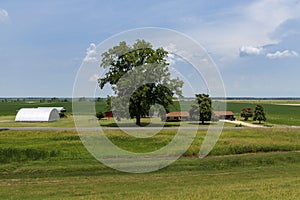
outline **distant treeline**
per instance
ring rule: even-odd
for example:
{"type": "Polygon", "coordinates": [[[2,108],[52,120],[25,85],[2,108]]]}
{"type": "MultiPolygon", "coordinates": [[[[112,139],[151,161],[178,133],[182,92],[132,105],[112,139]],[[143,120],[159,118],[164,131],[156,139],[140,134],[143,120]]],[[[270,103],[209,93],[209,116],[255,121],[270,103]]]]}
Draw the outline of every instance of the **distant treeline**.
{"type": "Polygon", "coordinates": [[[0,97],[0,102],[20,102],[37,101],[42,103],[45,102],[69,102],[73,100],[84,101],[98,101],[96,102],[106,101],[107,98],[103,98],[99,97],[95,98],[86,97],[74,98],[66,97],[68,98],[61,97],[63,98],[51,97],[24,97],[26,98],[20,97],[7,97],[9,98],[0,97]]]}
{"type": "MultiPolygon", "coordinates": [[[[39,102],[47,101],[56,102],[54,101],[63,102],[71,101],[74,99],[70,97],[22,97],[0,97],[0,102],[11,101],[41,101],[39,102]]],[[[300,100],[300,97],[212,97],[213,100],[300,100]]],[[[84,101],[104,101],[108,98],[104,97],[95,97],[97,98],[89,97],[82,97],[78,98],[74,98],[75,100],[84,101]]],[[[180,98],[181,101],[192,101],[196,99],[193,97],[183,97],[185,98],[180,98]]]]}
{"type": "Polygon", "coordinates": [[[224,98],[216,97],[212,97],[212,99],[217,100],[300,100],[300,97],[228,97],[224,98]]]}

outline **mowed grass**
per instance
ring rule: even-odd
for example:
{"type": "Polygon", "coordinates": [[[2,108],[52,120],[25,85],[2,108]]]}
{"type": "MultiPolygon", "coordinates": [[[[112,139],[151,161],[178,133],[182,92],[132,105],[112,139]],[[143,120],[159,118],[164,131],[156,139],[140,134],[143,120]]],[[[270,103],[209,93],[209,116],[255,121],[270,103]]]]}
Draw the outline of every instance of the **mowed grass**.
{"type": "Polygon", "coordinates": [[[15,116],[0,116],[0,128],[19,127],[59,127],[70,128],[75,126],[74,122],[73,115],[69,114],[62,118],[58,121],[50,122],[15,122],[15,116]]]}
{"type": "MultiPolygon", "coordinates": [[[[223,132],[216,146],[208,157],[200,159],[196,157],[205,135],[205,131],[199,131],[192,145],[182,158],[166,168],[155,172],[143,174],[129,174],[116,171],[105,166],[93,158],[84,147],[75,131],[0,131],[0,199],[298,199],[300,195],[300,178],[299,174],[300,164],[300,133],[298,129],[248,129],[246,130],[228,130],[223,132]]],[[[134,138],[120,131],[110,131],[105,132],[112,142],[124,149],[137,152],[149,152],[164,146],[172,140],[176,132],[163,130],[152,138],[139,139],[134,138]]]]}
{"type": "Polygon", "coordinates": [[[27,165],[27,171],[21,168],[17,175],[0,179],[0,195],[1,199],[231,199],[298,199],[300,194],[299,188],[300,184],[299,169],[300,171],[299,158],[299,153],[276,153],[271,155],[250,155],[238,158],[232,157],[197,159],[180,159],[176,163],[165,169],[160,171],[146,174],[129,174],[117,172],[113,170],[104,168],[99,163],[88,161],[82,161],[82,163],[58,162],[53,167],[54,163],[48,163],[48,167],[42,171],[38,162],[27,165]],[[236,163],[244,162],[244,166],[238,166],[236,163]]]}
{"type": "MultiPolygon", "coordinates": [[[[75,131],[69,131],[0,131],[0,140],[1,159],[8,162],[19,161],[17,154],[15,158],[4,152],[25,152],[26,149],[28,152],[49,151],[49,157],[61,159],[70,158],[78,158],[85,154],[84,158],[90,158],[90,156],[82,144],[80,138],[75,131]],[[56,154],[51,156],[53,150],[56,154]]],[[[223,155],[264,152],[281,151],[295,151],[300,150],[300,131],[297,129],[249,129],[244,130],[229,130],[223,131],[216,145],[209,155],[223,155]]],[[[126,150],[134,152],[150,152],[167,145],[174,137],[177,132],[173,130],[162,130],[154,136],[149,138],[137,138],[129,135],[121,131],[115,130],[104,130],[107,137],[116,145],[126,150]]],[[[197,156],[201,145],[206,135],[206,131],[198,131],[191,146],[183,156],[197,156]]],[[[154,132],[149,130],[135,130],[135,134],[143,133],[144,134],[154,132]]],[[[186,136],[192,135],[193,131],[183,131],[186,136]]],[[[18,157],[26,161],[26,155],[18,157]]]]}

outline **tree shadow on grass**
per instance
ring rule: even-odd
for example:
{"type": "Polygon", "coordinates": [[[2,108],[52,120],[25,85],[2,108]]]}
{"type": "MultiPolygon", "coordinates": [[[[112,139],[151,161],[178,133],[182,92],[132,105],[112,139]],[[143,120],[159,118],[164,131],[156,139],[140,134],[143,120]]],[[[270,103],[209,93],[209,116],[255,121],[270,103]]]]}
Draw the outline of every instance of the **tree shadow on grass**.
{"type": "MultiPolygon", "coordinates": [[[[134,123],[110,123],[106,124],[99,124],[103,127],[134,127],[138,126],[134,123]]],[[[162,127],[162,124],[154,123],[144,123],[142,122],[140,127],[162,127]]],[[[179,124],[164,124],[163,127],[178,127],[181,125],[179,124]]]]}
{"type": "MultiPolygon", "coordinates": [[[[140,127],[172,127],[179,127],[180,125],[180,123],[176,122],[165,122],[164,125],[162,121],[162,123],[155,123],[145,122],[141,122],[141,126],[140,127]]],[[[134,123],[136,122],[122,122],[123,121],[119,122],[103,123],[100,122],[100,125],[103,127],[134,127],[138,126],[134,123]]]]}
{"type": "Polygon", "coordinates": [[[215,122],[203,122],[205,123],[199,122],[188,122],[188,124],[193,125],[217,125],[217,123],[215,122]]]}
{"type": "MultiPolygon", "coordinates": [[[[253,123],[251,124],[258,125],[265,125],[265,123],[264,122],[258,123],[260,122],[252,122],[253,123]]],[[[248,122],[248,123],[252,123],[250,122],[248,122]]]]}

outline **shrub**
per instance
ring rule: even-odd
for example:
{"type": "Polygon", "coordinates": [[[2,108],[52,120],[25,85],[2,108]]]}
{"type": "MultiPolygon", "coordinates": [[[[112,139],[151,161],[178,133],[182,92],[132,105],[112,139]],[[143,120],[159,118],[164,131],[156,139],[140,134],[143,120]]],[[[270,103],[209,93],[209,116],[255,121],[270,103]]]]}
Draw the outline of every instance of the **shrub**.
{"type": "Polygon", "coordinates": [[[96,113],[96,116],[99,120],[105,117],[103,113],[104,112],[99,111],[101,112],[96,113]]]}
{"type": "Polygon", "coordinates": [[[240,115],[241,113],[241,117],[243,117],[246,122],[250,117],[254,116],[253,115],[253,111],[252,108],[244,108],[242,109],[240,115]]]}

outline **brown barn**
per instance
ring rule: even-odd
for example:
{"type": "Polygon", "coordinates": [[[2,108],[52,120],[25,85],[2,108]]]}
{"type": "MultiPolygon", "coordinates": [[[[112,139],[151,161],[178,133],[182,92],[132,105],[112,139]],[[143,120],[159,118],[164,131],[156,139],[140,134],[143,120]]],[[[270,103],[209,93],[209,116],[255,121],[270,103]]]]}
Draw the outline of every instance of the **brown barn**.
{"type": "Polygon", "coordinates": [[[214,111],[213,113],[216,118],[219,119],[234,120],[235,120],[234,113],[231,111],[214,111]]]}
{"type": "Polygon", "coordinates": [[[167,114],[166,115],[166,121],[177,121],[188,120],[190,115],[189,116],[189,112],[171,112],[167,114]]]}

